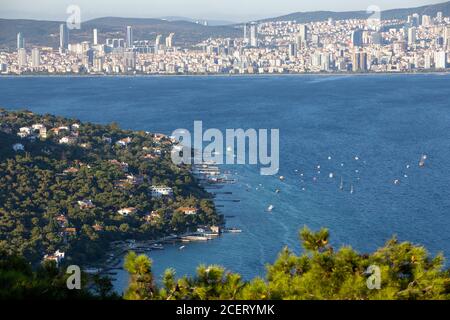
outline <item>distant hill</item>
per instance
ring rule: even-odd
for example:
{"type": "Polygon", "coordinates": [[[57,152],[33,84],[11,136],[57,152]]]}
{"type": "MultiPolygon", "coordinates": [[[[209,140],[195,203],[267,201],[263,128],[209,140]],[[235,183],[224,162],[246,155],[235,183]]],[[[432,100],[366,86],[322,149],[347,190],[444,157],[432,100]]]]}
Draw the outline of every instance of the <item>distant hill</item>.
{"type": "MultiPolygon", "coordinates": [[[[241,33],[239,30],[231,26],[206,26],[186,21],[171,21],[159,19],[133,18],[105,17],[87,21],[81,24],[81,30],[70,30],[70,42],[88,41],[92,41],[92,29],[97,28],[99,33],[99,41],[103,41],[109,37],[125,37],[126,26],[131,25],[134,30],[134,38],[138,40],[151,40],[155,39],[157,34],[161,34],[166,37],[169,33],[175,33],[174,41],[175,45],[182,46],[190,46],[210,37],[238,37],[241,33]]],[[[27,45],[37,45],[58,47],[59,43],[59,26],[61,22],[55,21],[46,21],[19,19],[0,19],[0,47],[7,46],[14,50],[16,46],[16,37],[18,32],[22,32],[25,38],[27,45]]]]}
{"type": "Polygon", "coordinates": [[[235,22],[224,20],[220,20],[200,19],[195,19],[186,17],[174,16],[167,16],[165,17],[161,17],[159,18],[163,20],[174,21],[181,21],[179,20],[186,21],[196,23],[198,20],[201,24],[202,23],[207,20],[208,25],[211,26],[222,26],[238,24],[235,22]]]}
{"type": "MultiPolygon", "coordinates": [[[[334,11],[317,11],[313,12],[298,12],[273,18],[269,18],[261,20],[259,22],[276,21],[294,21],[301,23],[305,23],[317,21],[323,21],[333,17],[334,20],[357,19],[366,19],[371,15],[364,11],[332,12],[334,11]]],[[[423,15],[424,14],[434,16],[441,11],[444,16],[450,16],[450,1],[448,2],[412,8],[396,9],[384,11],[380,14],[382,19],[406,19],[408,15],[416,13],[423,15]]]]}
{"type": "MultiPolygon", "coordinates": [[[[242,35],[242,31],[235,25],[215,25],[227,22],[223,21],[210,21],[208,26],[196,23],[191,18],[177,17],[167,17],[163,19],[147,18],[133,18],[105,17],[87,21],[81,24],[81,30],[70,30],[70,42],[92,41],[92,29],[97,28],[99,32],[99,41],[104,42],[105,38],[125,37],[126,26],[131,25],[134,29],[134,37],[138,40],[154,40],[159,33],[166,37],[169,33],[175,33],[174,43],[178,46],[190,46],[211,37],[238,37],[242,35]]],[[[0,49],[7,47],[15,50],[17,32],[23,32],[27,46],[36,45],[58,47],[59,43],[59,21],[45,21],[21,19],[0,19],[0,49]]],[[[260,22],[294,20],[301,23],[316,21],[322,21],[332,18],[336,20],[351,19],[365,19],[369,17],[368,13],[364,11],[334,12],[329,11],[318,11],[314,12],[299,12],[277,17],[260,20],[260,22]]],[[[435,16],[437,12],[442,11],[444,16],[450,16],[450,2],[413,8],[396,9],[383,11],[381,15],[382,19],[404,19],[413,13],[424,14],[435,16]]]]}

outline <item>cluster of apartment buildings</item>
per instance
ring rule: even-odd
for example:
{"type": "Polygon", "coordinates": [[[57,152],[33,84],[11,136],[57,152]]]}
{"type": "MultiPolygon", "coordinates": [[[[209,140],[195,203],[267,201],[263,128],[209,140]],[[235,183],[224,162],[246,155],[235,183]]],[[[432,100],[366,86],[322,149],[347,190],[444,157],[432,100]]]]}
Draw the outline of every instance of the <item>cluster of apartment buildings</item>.
{"type": "Polygon", "coordinates": [[[439,13],[434,17],[426,15],[413,14],[405,20],[353,19],[335,21],[332,19],[304,24],[293,21],[273,21],[261,23],[250,23],[237,27],[242,29],[242,37],[234,39],[226,38],[210,38],[190,48],[175,47],[175,34],[171,33],[165,37],[157,34],[156,39],[134,39],[132,26],[126,27],[125,38],[106,39],[101,45],[98,40],[98,29],[93,29],[92,42],[70,43],[68,29],[63,23],[60,28],[60,45],[58,49],[41,47],[33,47],[30,51],[25,48],[25,41],[21,32],[17,36],[17,52],[0,52],[0,74],[18,74],[38,72],[52,74],[136,74],[235,74],[280,73],[347,72],[404,72],[446,70],[449,65],[448,57],[450,52],[450,18],[439,13]]]}

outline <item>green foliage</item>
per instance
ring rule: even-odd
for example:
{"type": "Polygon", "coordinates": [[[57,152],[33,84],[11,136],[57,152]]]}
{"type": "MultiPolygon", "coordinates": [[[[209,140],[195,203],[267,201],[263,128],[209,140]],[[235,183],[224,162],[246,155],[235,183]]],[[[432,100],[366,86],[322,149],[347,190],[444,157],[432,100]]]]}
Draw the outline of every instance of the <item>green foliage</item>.
{"type": "MultiPolygon", "coordinates": [[[[394,238],[387,242],[385,246],[370,255],[358,253],[349,247],[343,247],[336,251],[329,243],[329,232],[325,228],[315,233],[305,227],[300,233],[304,253],[298,257],[286,247],[281,251],[276,261],[267,267],[266,279],[257,278],[249,282],[243,280],[239,274],[231,273],[219,266],[200,266],[195,276],[176,279],[174,270],[170,269],[165,272],[162,289],[153,288],[151,296],[129,296],[135,298],[178,300],[211,300],[218,299],[233,300],[237,299],[252,300],[321,300],[325,299],[338,300],[401,300],[450,299],[450,284],[449,271],[443,271],[443,257],[440,255],[432,259],[424,248],[407,242],[400,243],[394,238]],[[380,289],[369,289],[368,282],[373,275],[369,270],[370,265],[380,269],[380,289]]],[[[151,273],[150,267],[146,267],[145,272],[151,273]]],[[[137,260],[136,255],[132,253],[133,260],[137,260]]]]}
{"type": "Polygon", "coordinates": [[[140,240],[156,239],[174,233],[195,230],[198,225],[214,225],[221,222],[222,218],[218,216],[210,197],[203,188],[198,185],[187,166],[177,166],[172,163],[170,156],[172,145],[169,139],[156,141],[152,134],[122,130],[115,124],[104,126],[48,115],[36,115],[26,111],[12,113],[0,109],[0,249],[11,254],[23,256],[34,264],[39,263],[44,255],[58,250],[66,252],[66,262],[79,264],[99,260],[112,241],[133,239],[140,240]],[[44,124],[47,129],[47,139],[33,138],[21,138],[16,135],[21,127],[30,127],[34,124],[44,124]],[[174,189],[174,199],[151,199],[151,184],[166,185],[174,189]],[[198,206],[198,214],[193,217],[175,213],[178,207],[198,206]],[[125,217],[118,215],[117,210],[133,206],[138,212],[125,217]],[[91,199],[96,208],[81,210],[77,201],[91,199]],[[78,141],[73,145],[59,144],[59,139],[64,136],[74,136],[78,141]],[[153,211],[160,212],[161,219],[149,222],[144,217],[153,211]],[[16,143],[23,143],[26,152],[15,153],[11,147],[16,143]],[[116,142],[128,136],[132,141],[125,147],[120,147],[116,142]],[[145,155],[152,153],[156,148],[162,152],[154,159],[146,159],[145,155]],[[65,215],[68,221],[64,227],[55,219],[61,214],[65,215]],[[139,177],[139,183],[126,183],[127,175],[139,177]],[[71,131],[64,130],[57,134],[49,129],[67,126],[71,131]],[[76,229],[76,234],[67,234],[63,231],[67,227],[76,229]],[[117,163],[128,163],[128,172],[124,172],[117,163]],[[70,127],[75,123],[80,125],[77,130],[70,127]],[[94,225],[101,225],[101,229],[95,229],[94,225]],[[115,160],[116,164],[109,162],[115,160]]]}
{"type": "Polygon", "coordinates": [[[0,253],[0,300],[7,300],[12,299],[16,300],[33,299],[61,300],[70,299],[81,299],[85,300],[102,299],[116,299],[120,298],[113,292],[110,279],[98,276],[91,278],[84,274],[82,276],[82,290],[69,290],[66,285],[67,275],[57,268],[54,263],[46,263],[33,270],[31,266],[23,257],[11,256],[4,253],[0,253]]]}

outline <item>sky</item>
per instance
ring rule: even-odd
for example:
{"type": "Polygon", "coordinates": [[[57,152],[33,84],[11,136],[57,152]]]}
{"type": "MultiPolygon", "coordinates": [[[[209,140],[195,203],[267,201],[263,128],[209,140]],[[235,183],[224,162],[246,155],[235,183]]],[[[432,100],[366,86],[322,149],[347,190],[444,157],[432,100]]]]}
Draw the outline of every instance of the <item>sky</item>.
{"type": "Polygon", "coordinates": [[[120,0],[0,0],[0,18],[21,18],[51,20],[65,20],[68,16],[66,10],[69,5],[78,5],[81,11],[81,17],[84,21],[94,18],[107,16],[136,17],[154,18],[172,16],[211,20],[222,20],[238,22],[270,17],[301,11],[315,11],[322,10],[339,11],[364,10],[371,5],[376,5],[383,10],[397,8],[414,7],[442,2],[446,0],[359,0],[268,0],[120,0]]]}

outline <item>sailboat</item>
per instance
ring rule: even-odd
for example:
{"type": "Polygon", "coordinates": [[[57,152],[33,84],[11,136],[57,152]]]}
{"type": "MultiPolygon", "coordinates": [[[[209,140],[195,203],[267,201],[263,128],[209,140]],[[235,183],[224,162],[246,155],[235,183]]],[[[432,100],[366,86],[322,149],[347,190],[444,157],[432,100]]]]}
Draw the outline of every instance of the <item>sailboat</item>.
{"type": "Polygon", "coordinates": [[[425,167],[425,162],[427,158],[427,155],[422,155],[420,160],[419,163],[419,167],[425,167]]]}

